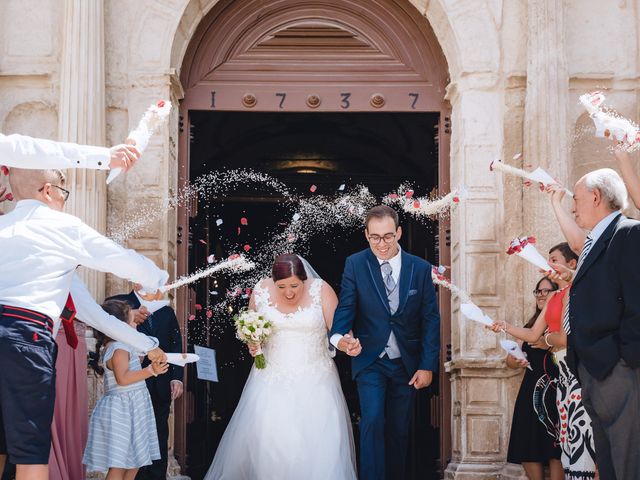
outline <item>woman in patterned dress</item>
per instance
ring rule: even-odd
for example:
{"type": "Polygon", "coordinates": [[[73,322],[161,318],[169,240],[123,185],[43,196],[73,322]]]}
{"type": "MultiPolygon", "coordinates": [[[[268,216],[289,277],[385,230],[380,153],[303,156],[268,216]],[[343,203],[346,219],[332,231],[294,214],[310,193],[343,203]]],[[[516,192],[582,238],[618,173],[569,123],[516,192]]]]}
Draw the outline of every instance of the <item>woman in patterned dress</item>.
{"type": "Polygon", "coordinates": [[[562,325],[570,285],[568,276],[576,266],[578,258],[566,242],[554,246],[549,252],[549,260],[550,264],[568,275],[555,275],[553,280],[558,282],[560,289],[549,298],[546,305],[531,329],[524,329],[507,324],[498,324],[494,325],[521,340],[535,343],[536,347],[553,351],[558,365],[557,392],[556,404],[560,421],[559,428],[559,441],[562,452],[562,462],[566,480],[581,480],[596,478],[595,449],[591,421],[582,403],[581,386],[569,369],[565,360],[566,350],[566,333],[562,325]]]}

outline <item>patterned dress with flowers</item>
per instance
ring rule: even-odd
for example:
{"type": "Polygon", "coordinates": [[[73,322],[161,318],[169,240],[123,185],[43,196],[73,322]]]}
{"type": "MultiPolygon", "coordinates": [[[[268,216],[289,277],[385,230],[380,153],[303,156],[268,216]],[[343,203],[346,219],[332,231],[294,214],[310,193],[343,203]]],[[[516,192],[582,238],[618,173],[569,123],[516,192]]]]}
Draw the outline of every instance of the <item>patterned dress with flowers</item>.
{"type": "MultiPolygon", "coordinates": [[[[566,349],[555,353],[555,359],[558,366],[557,398],[556,403],[560,420],[559,439],[562,455],[561,459],[567,480],[595,479],[595,447],[591,424],[591,420],[582,403],[581,388],[577,380],[569,369],[565,360],[566,349]]],[[[550,332],[557,332],[562,328],[563,304],[568,288],[564,288],[549,299],[545,319],[550,332]]]]}

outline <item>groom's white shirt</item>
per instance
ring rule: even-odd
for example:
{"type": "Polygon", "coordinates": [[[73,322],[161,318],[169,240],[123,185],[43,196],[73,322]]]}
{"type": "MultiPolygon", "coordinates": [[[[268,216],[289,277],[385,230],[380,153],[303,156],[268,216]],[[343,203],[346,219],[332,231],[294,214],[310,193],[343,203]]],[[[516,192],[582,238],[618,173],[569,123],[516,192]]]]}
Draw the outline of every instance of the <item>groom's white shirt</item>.
{"type": "MultiPolygon", "coordinates": [[[[393,331],[391,331],[386,347],[379,356],[382,357],[386,353],[390,359],[400,358],[401,354],[398,345],[397,340],[393,331]]],[[[388,260],[387,260],[392,268],[392,277],[399,289],[399,282],[402,265],[402,260],[401,256],[402,250],[399,245],[398,252],[395,256],[388,260]]],[[[330,342],[334,347],[338,348],[338,344],[344,335],[339,334],[335,334],[330,337],[330,342]]],[[[381,266],[386,261],[379,259],[376,255],[376,258],[381,266]]],[[[380,275],[382,276],[384,282],[384,277],[380,269],[380,275]]]]}

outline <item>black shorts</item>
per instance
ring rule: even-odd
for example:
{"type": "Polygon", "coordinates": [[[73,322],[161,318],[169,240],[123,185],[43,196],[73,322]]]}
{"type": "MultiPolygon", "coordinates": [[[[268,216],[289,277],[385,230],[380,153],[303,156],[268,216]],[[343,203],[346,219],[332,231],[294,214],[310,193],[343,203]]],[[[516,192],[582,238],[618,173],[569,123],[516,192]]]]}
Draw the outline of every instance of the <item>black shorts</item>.
{"type": "Polygon", "coordinates": [[[10,462],[17,465],[48,464],[51,445],[51,426],[53,418],[55,398],[55,363],[57,348],[51,332],[52,323],[50,319],[34,312],[15,310],[11,307],[0,306],[0,454],[8,454],[10,462]],[[42,321],[31,321],[20,318],[21,315],[38,318],[42,321]]]}

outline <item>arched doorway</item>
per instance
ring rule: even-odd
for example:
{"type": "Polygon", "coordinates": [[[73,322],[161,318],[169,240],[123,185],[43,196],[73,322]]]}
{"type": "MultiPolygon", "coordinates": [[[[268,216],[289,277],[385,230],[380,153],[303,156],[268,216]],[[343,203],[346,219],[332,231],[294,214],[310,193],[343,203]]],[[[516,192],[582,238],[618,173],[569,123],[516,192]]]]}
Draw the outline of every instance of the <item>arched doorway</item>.
{"type": "MultiPolygon", "coordinates": [[[[344,129],[360,131],[356,151],[369,150],[368,160],[377,158],[388,170],[378,170],[379,177],[397,173],[397,179],[411,177],[411,168],[402,171],[402,163],[420,162],[421,148],[423,161],[421,179],[445,193],[449,188],[449,105],[444,99],[448,75],[447,63],[428,23],[407,0],[328,0],[322,3],[302,0],[279,0],[268,2],[257,0],[222,0],[202,20],[188,47],[181,71],[184,99],[180,107],[179,166],[181,181],[188,181],[204,163],[203,158],[215,162],[210,145],[195,137],[196,129],[220,132],[221,125],[226,128],[225,139],[233,138],[228,129],[236,133],[236,141],[220,146],[225,152],[243,150],[237,157],[242,166],[251,166],[260,146],[251,151],[243,143],[259,142],[250,132],[270,132],[276,122],[297,130],[296,153],[305,149],[304,140],[319,160],[331,157],[339,165],[347,165],[348,148],[329,148],[308,132],[322,126],[328,136],[355,145],[355,140],[344,134],[344,129]],[[430,144],[408,146],[420,138],[420,132],[433,140],[430,144]],[[376,140],[388,147],[376,151],[376,140]],[[340,119],[349,119],[348,126],[340,125],[340,119]],[[341,158],[336,161],[336,150],[341,150],[341,158]],[[396,145],[405,145],[399,155],[396,145]]],[[[437,426],[439,434],[439,460],[442,470],[450,457],[450,389],[448,375],[440,374],[438,394],[429,400],[429,421],[437,426]]],[[[178,218],[178,275],[189,271],[189,244],[186,240],[195,209],[181,208],[178,218]]],[[[184,428],[194,417],[194,401],[179,403],[176,426],[176,452],[184,464],[188,431],[184,428]]],[[[435,262],[431,254],[437,253],[440,263],[449,264],[448,223],[440,222],[432,245],[436,252],[420,247],[435,262]]],[[[450,354],[450,301],[441,296],[443,363],[450,354]]],[[[186,319],[191,306],[196,302],[193,292],[181,291],[178,298],[179,317],[186,319]]],[[[363,159],[352,152],[352,164],[361,166],[358,172],[337,166],[339,172],[361,175],[363,159]]],[[[306,182],[293,174],[290,181],[306,182]]],[[[369,162],[364,169],[376,169],[369,162]]]]}

